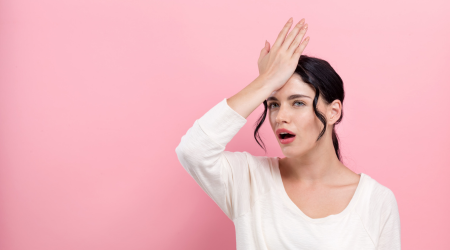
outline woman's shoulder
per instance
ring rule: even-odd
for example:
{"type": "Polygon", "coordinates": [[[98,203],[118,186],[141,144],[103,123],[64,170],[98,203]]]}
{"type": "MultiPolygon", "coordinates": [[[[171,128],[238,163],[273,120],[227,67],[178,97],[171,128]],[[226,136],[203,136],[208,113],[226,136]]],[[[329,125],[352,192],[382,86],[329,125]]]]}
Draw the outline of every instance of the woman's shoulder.
{"type": "Polygon", "coordinates": [[[354,211],[357,214],[359,219],[370,236],[374,240],[376,244],[385,225],[388,220],[391,220],[391,223],[399,223],[399,216],[397,203],[393,191],[373,178],[367,175],[365,175],[363,192],[362,192],[356,205],[354,211]]]}
{"type": "Polygon", "coordinates": [[[275,157],[265,156],[261,156],[245,151],[236,151],[234,152],[226,151],[223,152],[227,155],[238,155],[241,157],[245,157],[246,161],[253,167],[269,167],[273,164],[273,160],[277,158],[275,157]]]}
{"type": "Polygon", "coordinates": [[[364,184],[359,198],[356,207],[356,211],[362,216],[373,216],[374,214],[381,213],[392,206],[396,206],[396,199],[393,191],[389,188],[368,175],[363,173],[364,177],[364,184]]]}
{"type": "Polygon", "coordinates": [[[364,174],[365,180],[364,195],[367,199],[376,201],[390,196],[394,196],[394,194],[392,190],[386,186],[382,184],[370,176],[366,174],[364,174]]]}

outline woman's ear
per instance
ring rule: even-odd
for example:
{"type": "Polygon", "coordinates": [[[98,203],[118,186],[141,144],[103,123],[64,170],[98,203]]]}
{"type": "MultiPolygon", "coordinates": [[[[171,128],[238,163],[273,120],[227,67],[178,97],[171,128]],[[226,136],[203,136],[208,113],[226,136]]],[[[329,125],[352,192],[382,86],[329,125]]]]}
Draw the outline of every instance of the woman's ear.
{"type": "Polygon", "coordinates": [[[329,121],[330,125],[334,124],[340,117],[341,113],[342,105],[340,101],[339,100],[335,100],[329,105],[330,109],[330,116],[329,121]]]}

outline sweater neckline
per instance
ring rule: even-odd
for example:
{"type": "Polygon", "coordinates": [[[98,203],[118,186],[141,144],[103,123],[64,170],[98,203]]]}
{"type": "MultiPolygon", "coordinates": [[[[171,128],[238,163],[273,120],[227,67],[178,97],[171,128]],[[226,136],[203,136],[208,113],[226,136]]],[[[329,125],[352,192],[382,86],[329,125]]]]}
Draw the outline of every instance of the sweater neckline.
{"type": "Polygon", "coordinates": [[[356,189],[349,203],[345,209],[339,213],[330,215],[320,218],[312,218],[308,216],[291,200],[286,191],[282,180],[280,171],[279,166],[279,157],[275,157],[275,176],[276,188],[282,199],[285,204],[294,212],[307,221],[313,223],[317,223],[332,222],[338,220],[343,217],[351,211],[357,202],[365,182],[366,178],[366,174],[362,173],[359,173],[360,179],[356,189]]]}

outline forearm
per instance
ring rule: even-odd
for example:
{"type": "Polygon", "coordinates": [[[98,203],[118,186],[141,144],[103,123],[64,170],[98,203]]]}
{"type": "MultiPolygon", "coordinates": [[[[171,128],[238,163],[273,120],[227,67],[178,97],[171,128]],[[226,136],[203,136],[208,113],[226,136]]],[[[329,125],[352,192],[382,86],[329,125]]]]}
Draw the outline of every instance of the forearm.
{"type": "Polygon", "coordinates": [[[227,104],[234,110],[243,117],[246,118],[265,100],[269,97],[269,96],[274,90],[264,77],[260,75],[253,81],[243,89],[230,98],[227,98],[227,104]]]}

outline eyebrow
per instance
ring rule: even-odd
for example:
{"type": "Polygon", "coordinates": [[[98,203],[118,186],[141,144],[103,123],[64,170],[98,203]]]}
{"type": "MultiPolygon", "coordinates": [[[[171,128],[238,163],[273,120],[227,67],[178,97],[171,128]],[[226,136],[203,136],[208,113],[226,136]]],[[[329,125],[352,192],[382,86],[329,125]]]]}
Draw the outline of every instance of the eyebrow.
{"type": "MultiPolygon", "coordinates": [[[[297,99],[295,98],[300,98],[304,97],[312,99],[311,97],[305,95],[299,94],[295,94],[290,96],[286,99],[288,100],[297,99]]],[[[267,98],[267,101],[274,100],[274,101],[278,101],[278,99],[277,98],[272,96],[272,97],[267,98]]]]}

